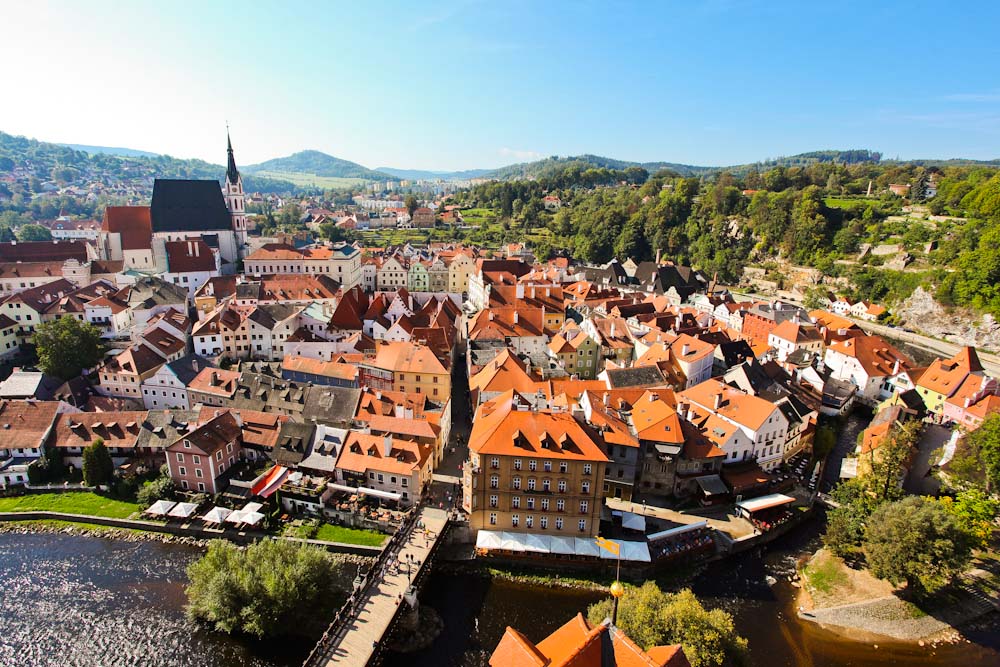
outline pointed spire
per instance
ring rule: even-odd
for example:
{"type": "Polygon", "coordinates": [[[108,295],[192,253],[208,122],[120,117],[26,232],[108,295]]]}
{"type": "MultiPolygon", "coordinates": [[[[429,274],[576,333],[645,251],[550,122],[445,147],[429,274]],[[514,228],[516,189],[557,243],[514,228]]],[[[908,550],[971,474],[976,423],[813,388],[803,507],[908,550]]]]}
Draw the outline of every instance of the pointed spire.
{"type": "Polygon", "coordinates": [[[235,161],[227,122],[227,148],[228,162],[226,176],[227,174],[227,180],[234,185],[238,180],[240,176],[235,161]]]}

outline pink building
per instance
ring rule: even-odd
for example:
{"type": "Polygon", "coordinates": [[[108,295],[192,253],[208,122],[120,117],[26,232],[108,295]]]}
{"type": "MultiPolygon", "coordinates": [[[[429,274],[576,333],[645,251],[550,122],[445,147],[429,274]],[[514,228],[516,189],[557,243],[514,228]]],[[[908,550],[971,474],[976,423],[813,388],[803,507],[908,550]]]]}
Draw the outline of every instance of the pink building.
{"type": "Polygon", "coordinates": [[[180,488],[216,494],[225,488],[226,472],[242,455],[242,420],[238,413],[226,411],[219,413],[167,448],[167,460],[170,476],[180,488]]]}

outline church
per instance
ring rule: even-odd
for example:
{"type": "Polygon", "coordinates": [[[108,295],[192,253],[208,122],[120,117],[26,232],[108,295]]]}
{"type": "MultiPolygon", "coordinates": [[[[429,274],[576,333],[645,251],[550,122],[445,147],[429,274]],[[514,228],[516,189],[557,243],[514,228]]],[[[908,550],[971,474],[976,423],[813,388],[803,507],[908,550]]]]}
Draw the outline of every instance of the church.
{"type": "MultiPolygon", "coordinates": [[[[227,134],[227,168],[225,182],[221,189],[217,180],[155,179],[150,207],[107,207],[98,242],[99,254],[106,260],[123,260],[125,271],[171,273],[171,255],[189,247],[183,243],[200,239],[208,249],[217,266],[218,273],[231,274],[236,272],[237,264],[248,253],[245,197],[241,175],[236,166],[231,140],[227,134]]],[[[206,263],[206,258],[185,256],[184,263],[190,265],[193,259],[206,263]]]]}

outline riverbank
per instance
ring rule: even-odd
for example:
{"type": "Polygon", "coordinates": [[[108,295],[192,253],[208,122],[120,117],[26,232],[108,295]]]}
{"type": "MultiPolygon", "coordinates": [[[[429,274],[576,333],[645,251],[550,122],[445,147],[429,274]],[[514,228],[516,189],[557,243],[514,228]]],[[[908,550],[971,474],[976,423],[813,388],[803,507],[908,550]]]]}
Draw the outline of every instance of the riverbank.
{"type": "Polygon", "coordinates": [[[985,570],[972,570],[953,585],[917,604],[901,597],[900,591],[864,570],[853,569],[824,549],[820,549],[798,568],[801,583],[796,600],[799,619],[819,625],[849,640],[873,643],[882,640],[933,645],[961,640],[959,628],[998,610],[1000,604],[999,587],[995,576],[985,570]]]}

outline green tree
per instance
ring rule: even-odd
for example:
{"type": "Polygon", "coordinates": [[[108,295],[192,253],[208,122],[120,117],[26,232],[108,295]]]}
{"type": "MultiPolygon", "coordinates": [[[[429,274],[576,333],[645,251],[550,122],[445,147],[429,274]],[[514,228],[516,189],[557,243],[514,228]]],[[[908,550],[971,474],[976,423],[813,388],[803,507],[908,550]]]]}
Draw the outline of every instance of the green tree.
{"type": "Polygon", "coordinates": [[[82,470],[84,483],[88,486],[105,486],[110,484],[113,478],[114,465],[110,454],[102,438],[96,438],[92,444],[84,448],[82,455],[82,470]]]}
{"type": "Polygon", "coordinates": [[[947,584],[966,567],[971,557],[971,543],[955,516],[947,511],[938,501],[926,497],[911,496],[899,501],[884,504],[872,514],[865,529],[864,551],[869,568],[874,575],[896,585],[904,583],[918,597],[934,592],[947,584]]]}
{"type": "Polygon", "coordinates": [[[207,553],[188,567],[189,584],[187,588],[189,617],[209,624],[217,630],[229,633],[240,632],[260,638],[289,633],[290,629],[315,626],[315,620],[327,614],[338,597],[333,587],[339,565],[323,550],[309,545],[301,545],[279,540],[263,540],[242,549],[227,541],[217,540],[210,543],[207,553]]]}
{"type": "Polygon", "coordinates": [[[71,316],[64,316],[59,319],[41,323],[36,329],[33,338],[37,351],[40,366],[45,373],[67,380],[80,375],[82,370],[93,367],[101,360],[104,350],[99,330],[91,324],[77,319],[71,316]]]}
{"type": "Polygon", "coordinates": [[[981,487],[989,494],[1000,488],[1000,413],[987,416],[979,427],[965,436],[963,452],[953,460],[949,471],[958,484],[965,487],[981,487]]]}
{"type": "Polygon", "coordinates": [[[148,507],[159,500],[169,500],[174,498],[175,492],[175,485],[173,481],[169,476],[161,475],[155,479],[145,482],[139,490],[137,494],[137,502],[144,507],[148,507]]]}
{"type": "Polygon", "coordinates": [[[947,496],[940,499],[943,508],[955,517],[961,527],[966,533],[974,548],[983,549],[987,548],[991,541],[996,519],[1000,511],[1000,501],[988,495],[979,488],[970,488],[959,493],[953,498],[947,496]]]}
{"type": "Polygon", "coordinates": [[[413,213],[419,206],[418,200],[416,198],[413,194],[410,194],[405,197],[404,204],[408,214],[412,217],[413,213]]]}
{"type": "MultiPolygon", "coordinates": [[[[686,589],[676,593],[667,593],[661,590],[651,581],[636,589],[629,589],[619,603],[618,626],[637,644],[647,650],[653,646],[680,644],[693,667],[717,667],[732,661],[741,662],[746,658],[747,640],[735,634],[734,622],[730,614],[722,610],[707,611],[692,592],[686,589]]],[[[591,623],[597,624],[611,617],[613,601],[608,598],[589,607],[587,615],[591,623]]]]}
{"type": "Polygon", "coordinates": [[[18,240],[23,242],[40,241],[48,241],[53,238],[49,229],[41,225],[35,224],[28,224],[22,226],[17,233],[18,240]]]}

